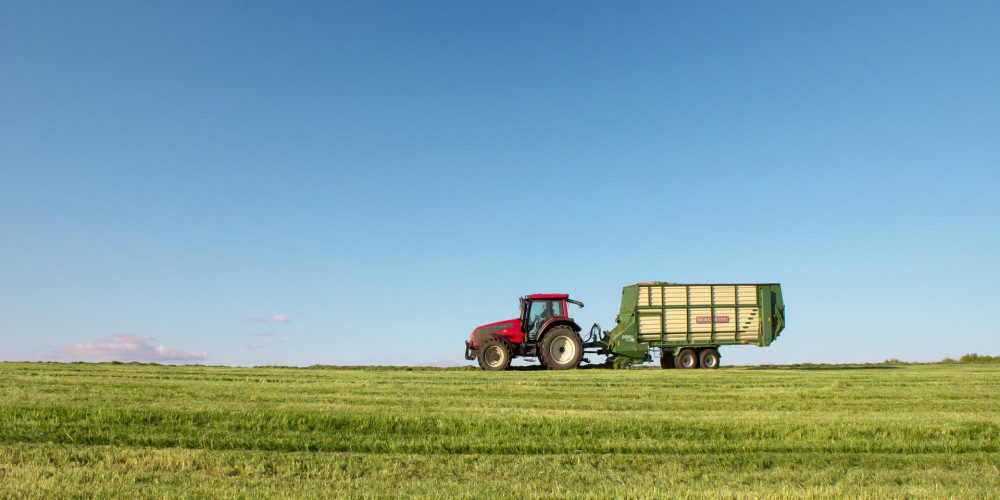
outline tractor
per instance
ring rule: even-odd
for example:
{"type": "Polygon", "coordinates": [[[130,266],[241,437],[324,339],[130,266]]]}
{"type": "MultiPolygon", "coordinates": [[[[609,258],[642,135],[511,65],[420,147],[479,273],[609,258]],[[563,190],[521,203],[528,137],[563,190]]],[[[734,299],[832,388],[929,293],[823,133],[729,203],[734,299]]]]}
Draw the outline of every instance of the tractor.
{"type": "Polygon", "coordinates": [[[488,324],[477,327],[465,343],[465,359],[477,360],[481,368],[488,371],[501,371],[507,369],[514,357],[537,357],[543,367],[553,370],[574,369],[580,364],[584,350],[584,344],[580,334],[581,328],[568,314],[567,308],[570,304],[583,308],[583,303],[569,298],[567,294],[532,294],[520,298],[520,313],[518,318],[488,324]]]}

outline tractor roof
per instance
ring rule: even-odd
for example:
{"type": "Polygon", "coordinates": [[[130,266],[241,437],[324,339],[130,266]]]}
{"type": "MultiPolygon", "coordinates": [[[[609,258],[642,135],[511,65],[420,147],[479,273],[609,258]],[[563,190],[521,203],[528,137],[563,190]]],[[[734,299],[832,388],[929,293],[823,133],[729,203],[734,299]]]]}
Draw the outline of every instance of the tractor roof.
{"type": "Polygon", "coordinates": [[[541,299],[567,299],[569,294],[532,294],[525,297],[525,298],[530,300],[541,299]]]}

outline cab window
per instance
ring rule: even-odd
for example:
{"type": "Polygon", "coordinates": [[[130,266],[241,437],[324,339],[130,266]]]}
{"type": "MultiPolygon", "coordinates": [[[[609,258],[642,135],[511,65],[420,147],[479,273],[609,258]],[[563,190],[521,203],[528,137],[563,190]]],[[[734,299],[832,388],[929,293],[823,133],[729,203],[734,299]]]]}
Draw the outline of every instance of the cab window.
{"type": "Polygon", "coordinates": [[[538,330],[542,324],[550,318],[558,316],[564,316],[563,304],[561,300],[533,300],[531,303],[528,316],[528,320],[530,327],[528,333],[528,338],[534,340],[537,336],[538,330]]]}

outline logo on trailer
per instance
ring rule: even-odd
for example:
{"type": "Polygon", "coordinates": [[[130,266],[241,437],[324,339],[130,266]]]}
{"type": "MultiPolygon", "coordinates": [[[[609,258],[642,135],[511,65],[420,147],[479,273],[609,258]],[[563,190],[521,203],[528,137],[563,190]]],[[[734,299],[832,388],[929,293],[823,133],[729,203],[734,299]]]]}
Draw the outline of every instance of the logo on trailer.
{"type": "MultiPolygon", "coordinates": [[[[696,323],[700,324],[711,323],[713,318],[710,316],[696,316],[696,323]]],[[[715,316],[714,321],[716,323],[727,323],[731,320],[729,316],[725,316],[719,315],[721,316],[715,316]]]]}

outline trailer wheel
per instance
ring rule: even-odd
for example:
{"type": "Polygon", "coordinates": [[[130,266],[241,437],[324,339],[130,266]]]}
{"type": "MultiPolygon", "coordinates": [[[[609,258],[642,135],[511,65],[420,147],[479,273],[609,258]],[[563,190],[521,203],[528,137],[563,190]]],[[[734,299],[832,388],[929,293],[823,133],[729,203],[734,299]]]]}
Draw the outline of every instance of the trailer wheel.
{"type": "Polygon", "coordinates": [[[711,369],[715,369],[719,368],[720,362],[720,356],[717,350],[713,348],[709,348],[702,350],[699,356],[699,364],[701,368],[711,369]]]}
{"type": "Polygon", "coordinates": [[[661,349],[660,363],[661,369],[670,369],[675,368],[674,361],[674,357],[672,352],[665,349],[661,349]]]}
{"type": "Polygon", "coordinates": [[[559,370],[574,369],[579,365],[583,350],[582,342],[577,333],[570,326],[560,325],[552,328],[546,333],[541,345],[541,356],[543,365],[552,370],[559,370]]]}
{"type": "Polygon", "coordinates": [[[486,371],[503,371],[509,367],[511,360],[510,348],[505,340],[494,338],[484,343],[480,351],[478,358],[479,367],[486,371]]]}
{"type": "Polygon", "coordinates": [[[698,357],[696,353],[693,349],[683,349],[674,356],[674,364],[676,368],[685,369],[689,369],[698,368],[698,357]]]}

